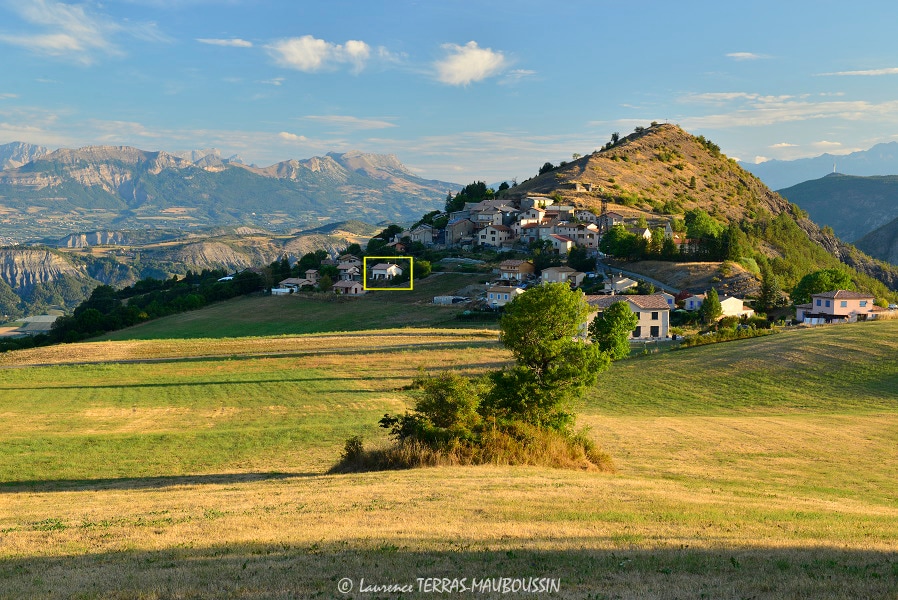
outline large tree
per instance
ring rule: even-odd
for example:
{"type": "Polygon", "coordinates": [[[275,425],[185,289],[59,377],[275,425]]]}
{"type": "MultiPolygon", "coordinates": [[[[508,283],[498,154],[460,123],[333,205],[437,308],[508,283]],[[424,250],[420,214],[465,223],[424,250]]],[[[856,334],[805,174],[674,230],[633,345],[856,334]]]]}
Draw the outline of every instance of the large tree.
{"type": "Polygon", "coordinates": [[[607,352],[612,360],[617,360],[627,357],[630,352],[629,336],[638,324],[639,318],[631,309],[628,301],[620,300],[597,314],[589,327],[589,335],[594,342],[602,351],[607,352]]]}
{"type": "Polygon", "coordinates": [[[594,384],[598,373],[608,367],[609,358],[596,345],[585,343],[579,336],[589,311],[584,295],[578,290],[573,292],[565,282],[536,286],[507,304],[500,324],[503,345],[511,351],[517,362],[516,366],[490,374],[493,387],[483,402],[489,415],[502,421],[521,421],[537,426],[563,430],[574,421],[569,405],[570,401],[580,396],[585,388],[594,384]]]}
{"type": "Polygon", "coordinates": [[[827,269],[814,272],[807,275],[802,278],[793,290],[792,297],[793,301],[797,304],[810,302],[811,295],[828,291],[839,290],[854,290],[855,287],[848,273],[839,269],[827,269]]]}

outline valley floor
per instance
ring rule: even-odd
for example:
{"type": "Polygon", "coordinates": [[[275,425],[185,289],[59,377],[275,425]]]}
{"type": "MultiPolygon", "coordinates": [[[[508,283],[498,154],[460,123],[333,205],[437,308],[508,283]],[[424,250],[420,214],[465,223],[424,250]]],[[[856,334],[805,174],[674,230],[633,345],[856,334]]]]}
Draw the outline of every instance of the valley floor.
{"type": "Polygon", "coordinates": [[[581,422],[615,459],[616,474],[600,474],[529,467],[483,466],[327,476],[347,437],[361,433],[371,445],[385,442],[375,422],[386,412],[403,411],[410,401],[405,388],[421,367],[474,373],[508,364],[510,357],[489,330],[408,330],[213,341],[100,342],[7,354],[0,372],[0,551],[0,598],[341,598],[484,597],[635,598],[885,598],[898,596],[898,362],[898,321],[822,328],[637,358],[615,364],[580,407],[581,422]],[[560,587],[554,594],[430,593],[418,589],[419,578],[548,578],[560,587]],[[412,585],[412,593],[363,591],[363,585],[412,585]],[[339,592],[342,579],[351,580],[351,592],[339,592]]]}

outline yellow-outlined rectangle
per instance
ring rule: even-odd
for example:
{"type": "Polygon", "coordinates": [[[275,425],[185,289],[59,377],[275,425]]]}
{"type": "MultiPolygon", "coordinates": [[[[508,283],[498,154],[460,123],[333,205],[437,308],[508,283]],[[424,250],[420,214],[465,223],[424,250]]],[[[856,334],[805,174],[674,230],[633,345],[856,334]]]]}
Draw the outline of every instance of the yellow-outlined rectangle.
{"type": "Polygon", "coordinates": [[[414,286],[413,263],[413,257],[407,256],[365,256],[363,259],[363,289],[366,291],[412,291],[414,286]],[[367,274],[367,261],[369,258],[375,260],[388,261],[409,260],[409,287],[390,287],[386,288],[378,287],[368,287],[367,284],[368,279],[367,274]]]}

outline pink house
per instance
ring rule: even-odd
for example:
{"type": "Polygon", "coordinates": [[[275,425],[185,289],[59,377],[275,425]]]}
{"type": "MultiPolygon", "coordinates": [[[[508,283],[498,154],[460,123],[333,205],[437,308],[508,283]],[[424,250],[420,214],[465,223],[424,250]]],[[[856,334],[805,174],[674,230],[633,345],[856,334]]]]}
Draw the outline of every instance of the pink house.
{"type": "Polygon", "coordinates": [[[852,322],[874,318],[877,311],[874,303],[875,297],[870,293],[841,290],[835,290],[812,295],[810,303],[796,306],[796,319],[800,322],[820,323],[836,321],[845,321],[852,322]]]}

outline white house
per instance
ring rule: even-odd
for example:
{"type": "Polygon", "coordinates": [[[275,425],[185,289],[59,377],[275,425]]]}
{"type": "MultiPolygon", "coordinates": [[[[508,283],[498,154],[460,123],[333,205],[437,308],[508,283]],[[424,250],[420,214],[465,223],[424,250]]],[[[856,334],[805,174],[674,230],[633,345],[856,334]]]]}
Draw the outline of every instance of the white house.
{"type": "Polygon", "coordinates": [[[704,301],[706,296],[705,294],[698,294],[689,297],[684,300],[684,309],[688,311],[694,311],[699,309],[704,301]]]}
{"type": "MultiPolygon", "coordinates": [[[[722,310],[722,316],[743,316],[750,317],[754,316],[754,310],[744,305],[744,301],[736,297],[724,295],[719,297],[722,310]]],[[[699,309],[707,298],[707,294],[698,294],[686,298],[684,302],[684,308],[688,311],[694,311],[699,309]]]]}
{"type": "Polygon", "coordinates": [[[354,265],[341,263],[338,267],[339,273],[339,279],[344,281],[348,280],[357,281],[361,279],[361,271],[360,267],[354,265]]]}
{"type": "Polygon", "coordinates": [[[371,279],[378,280],[387,280],[399,276],[403,274],[403,269],[398,266],[398,265],[390,263],[379,263],[371,268],[371,279]]]}
{"type": "Polygon", "coordinates": [[[556,234],[551,234],[548,239],[551,241],[553,248],[558,254],[568,254],[575,245],[575,242],[569,238],[556,234]]]}
{"type": "Polygon", "coordinates": [[[477,235],[476,240],[479,245],[499,246],[503,243],[512,239],[513,235],[511,230],[508,226],[492,224],[482,229],[477,235]]]}
{"type": "Polygon", "coordinates": [[[488,304],[494,308],[503,306],[519,295],[526,291],[518,286],[505,286],[499,285],[490,287],[486,293],[486,299],[488,304]]]}
{"type": "Polygon", "coordinates": [[[744,316],[750,318],[754,316],[754,310],[744,305],[744,301],[739,298],[731,296],[722,296],[720,300],[723,316],[737,316],[742,317],[744,316]]]}
{"type": "Polygon", "coordinates": [[[639,284],[634,280],[620,275],[616,277],[612,277],[609,281],[606,281],[604,285],[604,290],[609,293],[616,294],[622,293],[626,290],[637,286],[639,284]]]}

